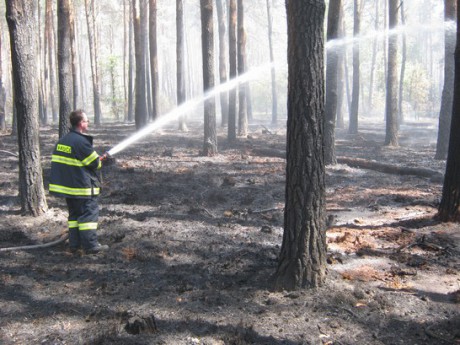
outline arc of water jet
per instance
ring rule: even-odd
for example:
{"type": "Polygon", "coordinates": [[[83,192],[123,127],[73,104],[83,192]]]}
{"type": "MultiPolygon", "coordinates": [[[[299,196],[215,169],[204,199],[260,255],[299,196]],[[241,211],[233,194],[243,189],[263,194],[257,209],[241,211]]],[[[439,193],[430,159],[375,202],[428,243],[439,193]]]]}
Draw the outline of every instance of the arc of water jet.
{"type": "Polygon", "coordinates": [[[273,63],[268,63],[255,68],[254,68],[240,76],[217,86],[200,97],[194,98],[183,103],[169,112],[161,116],[156,120],[113,147],[107,153],[112,156],[118,153],[150,133],[161,128],[167,124],[178,119],[182,115],[186,112],[191,110],[210,98],[215,96],[222,92],[228,91],[236,87],[241,83],[243,83],[253,79],[261,73],[273,67],[273,63]]]}

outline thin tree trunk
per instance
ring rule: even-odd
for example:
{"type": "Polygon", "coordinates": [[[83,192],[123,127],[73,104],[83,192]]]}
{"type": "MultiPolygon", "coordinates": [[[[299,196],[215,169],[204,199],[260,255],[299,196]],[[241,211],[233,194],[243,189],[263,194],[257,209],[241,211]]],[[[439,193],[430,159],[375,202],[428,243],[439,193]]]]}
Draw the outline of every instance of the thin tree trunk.
{"type": "MultiPolygon", "coordinates": [[[[237,0],[229,0],[229,57],[230,79],[232,80],[236,78],[237,74],[237,37],[236,33],[237,23],[237,0]]],[[[229,104],[228,127],[228,141],[231,143],[236,141],[236,119],[237,101],[236,94],[237,92],[235,88],[232,88],[229,93],[229,104]]]]}
{"type": "Polygon", "coordinates": [[[159,115],[159,84],[158,61],[157,34],[157,0],[150,0],[149,13],[150,13],[149,18],[149,34],[150,46],[149,44],[150,52],[150,70],[151,74],[152,106],[152,111],[151,116],[152,120],[156,120],[159,115]]]}
{"type": "Polygon", "coordinates": [[[93,98],[94,116],[94,120],[96,125],[101,125],[101,110],[99,84],[99,74],[97,62],[98,62],[97,50],[96,31],[96,21],[95,4],[94,0],[85,0],[85,7],[87,23],[88,37],[89,46],[90,54],[90,61],[92,77],[93,98]]]}
{"type": "MultiPolygon", "coordinates": [[[[212,0],[200,0],[201,18],[202,53],[203,61],[203,92],[206,93],[214,88],[214,41],[213,18],[213,9],[212,0]]],[[[212,156],[217,154],[216,112],[214,96],[205,100],[204,105],[204,137],[203,154],[206,156],[212,156]]]]}
{"type": "Polygon", "coordinates": [[[39,137],[39,126],[38,91],[36,51],[37,47],[36,35],[37,29],[37,3],[25,0],[6,0],[6,16],[9,28],[15,103],[17,114],[19,165],[19,193],[22,214],[36,216],[46,213],[47,206],[43,182],[39,137]]]}
{"type": "MultiPolygon", "coordinates": [[[[444,57],[445,61],[444,66],[444,84],[442,93],[441,106],[439,116],[438,133],[435,159],[440,160],[446,159],[449,145],[449,139],[450,125],[452,113],[454,74],[455,74],[454,69],[455,63],[454,58],[456,37],[454,31],[447,28],[445,30],[445,46],[444,57]]],[[[457,8],[457,4],[455,0],[444,0],[445,7],[444,16],[446,22],[455,21],[456,12],[457,8]]]]}
{"type": "Polygon", "coordinates": [[[268,29],[268,39],[269,45],[270,63],[272,64],[271,69],[271,78],[272,100],[272,119],[271,121],[273,125],[277,125],[278,117],[278,111],[277,113],[278,103],[277,95],[276,70],[274,65],[273,32],[273,20],[271,10],[271,0],[266,0],[267,13],[268,29]]]}
{"type": "Polygon", "coordinates": [[[135,68],[134,45],[134,26],[133,13],[134,13],[132,1],[129,1],[129,7],[128,11],[129,15],[129,27],[128,32],[129,36],[128,41],[129,39],[128,58],[128,105],[127,122],[134,122],[134,100],[135,68]]]}
{"type": "Polygon", "coordinates": [[[70,9],[70,0],[58,0],[58,59],[59,81],[59,97],[60,101],[59,112],[59,137],[63,136],[69,131],[69,115],[72,110],[73,94],[73,87],[71,59],[70,9]]]}
{"type": "Polygon", "coordinates": [[[136,1],[133,1],[133,11],[135,46],[136,74],[135,85],[135,118],[136,128],[139,129],[143,127],[147,124],[147,107],[145,81],[146,74],[145,71],[145,56],[144,52],[145,48],[145,42],[144,31],[141,24],[145,15],[145,0],[139,0],[139,9],[137,6],[136,1]]]}
{"type": "MultiPolygon", "coordinates": [[[[402,50],[401,67],[399,83],[398,106],[398,120],[397,124],[399,129],[400,124],[404,122],[403,99],[404,84],[405,74],[407,55],[407,41],[406,34],[404,31],[402,34],[402,50]]],[[[406,25],[405,16],[404,5],[404,1],[400,2],[401,22],[404,27],[406,25]]]]}
{"type": "MultiPolygon", "coordinates": [[[[238,0],[237,15],[238,19],[238,25],[237,23],[238,31],[238,49],[237,53],[238,59],[238,65],[237,67],[239,76],[243,75],[246,70],[246,34],[244,24],[244,11],[243,0],[238,0]]],[[[239,85],[238,94],[239,103],[238,122],[238,135],[245,138],[248,134],[248,123],[247,100],[247,82],[243,82],[243,83],[239,85]]]]}
{"type": "MultiPolygon", "coordinates": [[[[3,50],[2,48],[3,44],[2,39],[2,35],[0,35],[0,130],[3,131],[6,129],[6,114],[5,110],[6,100],[6,91],[4,86],[3,69],[3,50]]],[[[0,29],[2,33],[4,31],[0,22],[0,29]]]]}
{"type": "MultiPolygon", "coordinates": [[[[176,82],[177,88],[177,104],[180,105],[186,101],[185,82],[185,55],[184,32],[184,21],[183,4],[183,0],[176,0],[176,59],[177,67],[176,71],[177,83],[176,82]]],[[[179,130],[186,131],[187,129],[185,118],[185,114],[179,118],[179,130]]]]}
{"type": "MultiPolygon", "coordinates": [[[[372,49],[372,56],[371,61],[369,91],[368,99],[368,103],[367,107],[369,110],[372,109],[374,85],[374,78],[377,53],[377,42],[378,42],[377,38],[373,40],[372,49]]],[[[375,16],[374,28],[375,32],[378,32],[379,28],[379,0],[375,2],[375,16]]]]}
{"type": "MultiPolygon", "coordinates": [[[[326,94],[325,117],[324,136],[325,158],[325,164],[336,164],[335,143],[335,128],[337,108],[337,89],[338,75],[337,71],[339,58],[339,47],[331,46],[327,52],[326,75],[326,94]]],[[[338,36],[340,25],[340,18],[341,0],[330,0],[329,5],[328,15],[327,38],[328,42],[332,42],[338,38],[338,36]]]]}
{"type": "MultiPolygon", "coordinates": [[[[219,43],[219,70],[220,84],[225,84],[227,81],[226,50],[225,39],[225,33],[226,29],[225,24],[225,20],[222,2],[222,0],[216,0],[216,6],[218,21],[219,43]]],[[[228,124],[228,92],[220,92],[221,118],[221,126],[224,127],[228,124]]]]}
{"type": "Polygon", "coordinates": [[[355,39],[353,45],[353,73],[352,94],[352,98],[350,112],[349,134],[358,134],[358,117],[359,109],[360,87],[360,71],[359,69],[360,63],[359,40],[357,39],[360,33],[360,21],[359,0],[354,0],[354,16],[353,35],[355,39]]]}
{"type": "Polygon", "coordinates": [[[77,43],[76,39],[77,35],[76,31],[77,29],[75,18],[75,10],[73,6],[71,6],[70,11],[70,23],[71,45],[72,76],[73,82],[73,109],[79,109],[79,100],[80,96],[79,87],[79,73],[78,62],[77,43]]]}
{"type": "MultiPolygon", "coordinates": [[[[397,108],[398,104],[397,99],[398,90],[397,77],[397,37],[394,33],[388,36],[388,65],[387,72],[388,70],[386,93],[386,134],[385,145],[390,146],[399,146],[398,137],[398,119],[397,108]]],[[[398,8],[399,0],[389,0],[389,27],[390,31],[397,26],[398,18],[398,8]]]]}

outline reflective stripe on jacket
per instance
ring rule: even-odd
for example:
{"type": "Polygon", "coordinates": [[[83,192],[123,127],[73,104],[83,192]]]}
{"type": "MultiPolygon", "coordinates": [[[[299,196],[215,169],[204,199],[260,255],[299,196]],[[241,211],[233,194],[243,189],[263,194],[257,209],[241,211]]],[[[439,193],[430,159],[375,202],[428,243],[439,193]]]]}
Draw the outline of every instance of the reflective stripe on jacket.
{"type": "Polygon", "coordinates": [[[101,167],[101,162],[97,153],[92,146],[93,139],[91,136],[85,135],[74,130],[70,130],[56,145],[52,155],[51,164],[51,171],[49,189],[50,193],[60,196],[74,198],[90,198],[100,194],[100,184],[97,172],[101,167]]]}

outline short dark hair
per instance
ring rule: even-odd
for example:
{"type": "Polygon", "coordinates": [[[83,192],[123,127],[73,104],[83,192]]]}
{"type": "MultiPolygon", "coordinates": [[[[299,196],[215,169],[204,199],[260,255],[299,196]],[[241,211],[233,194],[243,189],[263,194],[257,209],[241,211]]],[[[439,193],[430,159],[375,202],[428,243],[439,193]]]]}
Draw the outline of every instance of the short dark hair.
{"type": "Polygon", "coordinates": [[[78,109],[71,112],[69,117],[72,128],[74,128],[78,126],[83,119],[83,115],[85,114],[85,111],[81,109],[78,109]]]}

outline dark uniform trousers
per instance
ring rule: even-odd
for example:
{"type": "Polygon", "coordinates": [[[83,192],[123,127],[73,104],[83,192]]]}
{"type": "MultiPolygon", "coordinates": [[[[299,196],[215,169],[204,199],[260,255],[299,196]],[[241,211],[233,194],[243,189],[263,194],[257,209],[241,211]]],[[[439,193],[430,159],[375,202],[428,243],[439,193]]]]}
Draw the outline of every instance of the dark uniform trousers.
{"type": "Polygon", "coordinates": [[[97,236],[96,232],[98,225],[99,208],[96,196],[88,199],[66,198],[69,214],[68,220],[69,232],[69,246],[73,249],[77,249],[81,247],[84,249],[89,249],[97,246],[97,236]]]}

